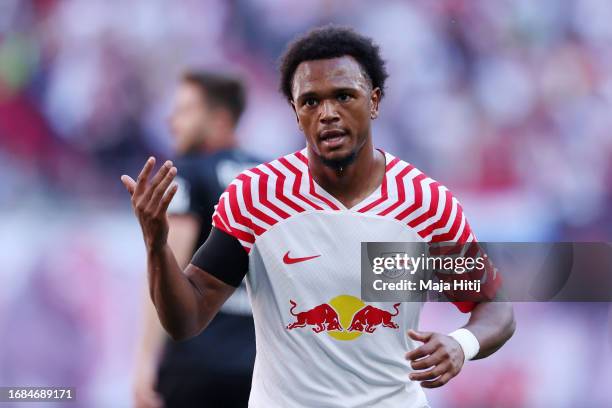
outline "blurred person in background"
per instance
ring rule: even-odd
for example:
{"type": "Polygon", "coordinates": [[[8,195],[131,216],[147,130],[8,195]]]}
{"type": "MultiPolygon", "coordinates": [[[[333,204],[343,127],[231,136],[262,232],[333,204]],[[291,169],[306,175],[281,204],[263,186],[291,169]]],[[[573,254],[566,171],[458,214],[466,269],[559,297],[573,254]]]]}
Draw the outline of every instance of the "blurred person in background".
{"type": "MultiPolygon", "coordinates": [[[[169,243],[182,267],[186,267],[194,252],[204,241],[211,229],[211,219],[216,202],[231,180],[244,169],[255,166],[258,162],[255,158],[239,150],[236,146],[235,128],[245,107],[246,99],[244,86],[239,80],[215,73],[194,71],[184,74],[178,86],[170,125],[175,141],[177,158],[175,164],[182,174],[177,180],[180,188],[168,211],[170,228],[169,243]]],[[[166,337],[151,300],[146,296],[143,333],[138,350],[134,388],[135,406],[140,407],[207,407],[245,407],[248,401],[255,354],[255,339],[252,315],[244,284],[241,285],[211,323],[207,330],[195,338],[184,342],[174,342],[166,337]]]]}

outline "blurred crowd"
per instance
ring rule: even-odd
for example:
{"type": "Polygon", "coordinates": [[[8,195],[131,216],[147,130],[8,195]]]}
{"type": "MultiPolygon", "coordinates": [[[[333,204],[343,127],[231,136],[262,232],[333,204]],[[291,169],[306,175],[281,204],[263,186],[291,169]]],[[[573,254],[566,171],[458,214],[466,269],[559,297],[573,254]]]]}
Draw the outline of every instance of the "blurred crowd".
{"type": "MultiPolygon", "coordinates": [[[[310,27],[331,22],[354,26],[380,43],[390,74],[387,93],[375,131],[376,143],[425,170],[471,201],[515,202],[544,221],[546,231],[534,231],[533,238],[606,239],[612,228],[612,114],[612,3],[606,0],[426,1],[387,1],[382,8],[365,1],[315,1],[301,2],[260,0],[155,2],[141,1],[108,1],[6,0],[0,7],[0,168],[6,181],[0,188],[1,201],[18,204],[26,193],[39,192],[110,199],[121,190],[116,177],[123,171],[134,171],[149,153],[170,157],[172,144],[166,121],[177,76],[186,68],[199,67],[233,72],[243,77],[250,87],[250,104],[239,134],[245,148],[271,158],[304,145],[288,106],[277,91],[276,61],[289,39],[310,27]]],[[[515,239],[530,239],[516,234],[508,234],[515,239]]]]}
{"type": "MultiPolygon", "coordinates": [[[[203,68],[239,74],[249,86],[249,105],[238,131],[242,147],[257,155],[272,158],[301,148],[304,144],[289,106],[278,91],[277,60],[289,40],[312,27],[332,22],[352,26],[380,43],[390,76],[374,131],[375,144],[415,165],[450,188],[460,198],[480,240],[511,241],[569,240],[612,241],[612,3],[608,0],[414,0],[410,1],[254,0],[108,1],[98,0],[4,0],[0,2],[0,181],[0,264],[0,334],[6,346],[0,353],[0,383],[33,383],[55,377],[87,387],[88,401],[120,406],[128,402],[130,339],[135,339],[139,289],[145,264],[139,234],[118,176],[136,173],[150,153],[162,158],[172,157],[172,141],[167,121],[178,76],[187,68],[203,68]],[[39,343],[42,336],[59,352],[52,360],[39,343]]],[[[458,406],[513,406],[572,406],[581,401],[592,407],[612,399],[602,388],[585,400],[584,395],[596,386],[579,380],[601,361],[595,347],[611,362],[608,304],[577,307],[555,303],[543,312],[554,322],[538,326],[528,305],[522,307],[527,327],[518,315],[518,340],[502,358],[485,362],[490,382],[471,395],[456,385],[451,394],[440,391],[431,398],[442,406],[453,406],[444,394],[458,406]],[[559,340],[546,354],[538,354],[525,366],[516,363],[533,341],[520,327],[537,331],[538,341],[559,340]],[[537,369],[559,358],[546,372],[559,374],[562,394],[545,394],[556,386],[548,377],[545,389],[536,384],[537,369]],[[560,375],[564,365],[584,368],[586,372],[560,375]],[[574,346],[591,354],[567,357],[574,346]],[[493,389],[504,391],[506,403],[494,397],[493,389]]],[[[612,377],[609,369],[594,376],[601,382],[612,377]]],[[[472,379],[482,378],[482,372],[473,371],[472,379]]]]}

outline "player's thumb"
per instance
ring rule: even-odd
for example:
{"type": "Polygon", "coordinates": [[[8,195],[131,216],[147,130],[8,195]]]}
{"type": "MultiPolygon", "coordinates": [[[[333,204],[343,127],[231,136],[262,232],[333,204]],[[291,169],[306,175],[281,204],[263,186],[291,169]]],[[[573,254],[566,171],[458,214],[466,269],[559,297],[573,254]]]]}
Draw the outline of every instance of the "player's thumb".
{"type": "Polygon", "coordinates": [[[130,194],[131,195],[133,194],[135,189],[136,183],[132,178],[126,175],[121,175],[121,180],[124,185],[130,194]]]}
{"type": "Polygon", "coordinates": [[[408,329],[408,336],[412,339],[417,341],[424,342],[428,341],[432,334],[431,332],[423,332],[410,329],[409,331],[408,329]]]}

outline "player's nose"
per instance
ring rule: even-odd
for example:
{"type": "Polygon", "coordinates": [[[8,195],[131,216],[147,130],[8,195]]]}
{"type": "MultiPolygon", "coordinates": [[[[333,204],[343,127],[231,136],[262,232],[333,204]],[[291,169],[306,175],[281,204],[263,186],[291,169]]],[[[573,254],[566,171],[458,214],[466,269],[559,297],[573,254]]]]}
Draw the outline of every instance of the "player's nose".
{"type": "Polygon", "coordinates": [[[320,106],[320,121],[323,123],[331,123],[340,119],[337,109],[336,104],[332,101],[323,100],[320,106]]]}

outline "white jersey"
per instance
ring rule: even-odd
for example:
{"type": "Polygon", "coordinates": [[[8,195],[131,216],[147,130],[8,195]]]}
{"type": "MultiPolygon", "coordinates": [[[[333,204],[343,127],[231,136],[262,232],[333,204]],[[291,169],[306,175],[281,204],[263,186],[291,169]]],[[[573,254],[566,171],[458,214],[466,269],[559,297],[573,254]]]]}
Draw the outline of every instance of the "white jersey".
{"type": "MultiPolygon", "coordinates": [[[[407,329],[417,329],[422,303],[401,303],[365,302],[360,299],[361,241],[435,242],[471,242],[474,238],[458,202],[446,188],[425,175],[413,166],[385,152],[386,169],[382,185],[362,202],[349,209],[315,183],[309,171],[306,149],[240,173],[221,197],[213,217],[214,226],[237,238],[249,255],[249,270],[247,274],[247,289],[252,305],[255,324],[257,352],[249,406],[255,408],[284,407],[425,407],[427,401],[420,384],[409,380],[410,367],[404,353],[418,346],[407,335],[407,329]],[[355,323],[360,315],[362,324],[355,323]]],[[[469,304],[457,304],[464,311],[469,310],[469,304]]]]}

